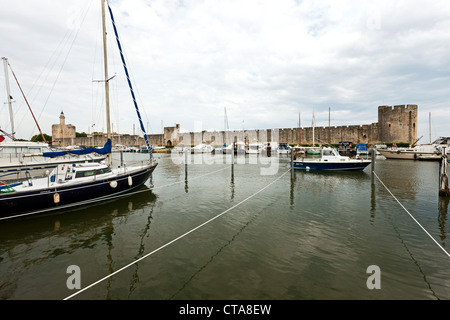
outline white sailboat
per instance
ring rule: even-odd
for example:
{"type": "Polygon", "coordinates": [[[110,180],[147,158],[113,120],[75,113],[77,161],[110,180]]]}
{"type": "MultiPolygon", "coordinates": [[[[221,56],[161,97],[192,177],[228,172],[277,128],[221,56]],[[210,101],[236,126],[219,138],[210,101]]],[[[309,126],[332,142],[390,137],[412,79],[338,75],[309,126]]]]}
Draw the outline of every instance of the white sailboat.
{"type": "MultiPolygon", "coordinates": [[[[15,130],[9,79],[8,67],[11,67],[6,57],[2,57],[4,68],[6,89],[10,115],[11,133],[8,133],[1,129],[0,130],[0,183],[13,182],[19,181],[31,177],[35,177],[43,175],[46,171],[54,169],[58,164],[67,163],[74,163],[97,162],[104,160],[106,156],[95,153],[79,154],[73,154],[69,153],[63,156],[54,158],[42,156],[48,152],[57,151],[57,149],[53,148],[46,142],[41,142],[19,141],[15,138],[15,130]]],[[[43,137],[43,135],[36,120],[36,124],[43,137]]],[[[28,104],[31,113],[34,119],[33,112],[28,104]]],[[[13,74],[17,81],[15,74],[13,74]]]]}
{"type": "Polygon", "coordinates": [[[315,116],[313,111],[312,122],[312,147],[310,147],[306,148],[306,153],[310,155],[318,155],[321,153],[320,148],[315,147],[315,116]]]}

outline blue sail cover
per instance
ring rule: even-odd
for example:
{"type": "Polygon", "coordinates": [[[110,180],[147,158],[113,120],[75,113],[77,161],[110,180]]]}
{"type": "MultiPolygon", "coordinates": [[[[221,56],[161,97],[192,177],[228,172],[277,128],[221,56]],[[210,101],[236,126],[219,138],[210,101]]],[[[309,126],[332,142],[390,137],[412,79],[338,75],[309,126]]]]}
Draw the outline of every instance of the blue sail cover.
{"type": "Polygon", "coordinates": [[[101,155],[105,155],[111,153],[112,148],[112,144],[111,139],[108,139],[106,143],[103,148],[98,148],[90,147],[82,149],[72,150],[63,151],[51,152],[47,152],[43,153],[43,156],[53,158],[63,156],[67,154],[78,155],[83,155],[92,153],[96,153],[101,155]]]}

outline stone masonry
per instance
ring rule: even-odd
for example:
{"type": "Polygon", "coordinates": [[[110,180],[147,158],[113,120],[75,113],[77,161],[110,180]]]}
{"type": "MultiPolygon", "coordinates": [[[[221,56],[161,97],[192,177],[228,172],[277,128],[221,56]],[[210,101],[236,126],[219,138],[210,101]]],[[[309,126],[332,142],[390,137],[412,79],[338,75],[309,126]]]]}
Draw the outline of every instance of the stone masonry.
{"type": "MultiPolygon", "coordinates": [[[[418,105],[397,105],[393,106],[378,106],[378,122],[370,124],[346,126],[314,127],[314,140],[316,144],[337,144],[341,141],[349,141],[353,143],[365,143],[369,145],[380,143],[407,143],[411,144],[417,140],[418,105]]],[[[179,123],[173,127],[164,127],[164,134],[155,134],[149,135],[149,140],[152,145],[167,145],[174,146],[179,144],[192,145],[203,143],[218,146],[225,144],[229,145],[233,142],[244,141],[248,143],[259,142],[276,142],[294,144],[311,145],[313,138],[313,127],[249,130],[209,131],[181,133],[179,123]]],[[[66,134],[60,145],[87,145],[102,146],[106,141],[106,135],[89,136],[84,138],[69,138],[66,134]]],[[[146,144],[144,138],[136,135],[121,135],[112,133],[113,146],[117,144],[138,146],[146,144]]],[[[52,125],[53,137],[59,137],[65,119],[60,117],[60,125],[52,125]]],[[[73,137],[75,137],[75,127],[73,127],[73,137]]]]}

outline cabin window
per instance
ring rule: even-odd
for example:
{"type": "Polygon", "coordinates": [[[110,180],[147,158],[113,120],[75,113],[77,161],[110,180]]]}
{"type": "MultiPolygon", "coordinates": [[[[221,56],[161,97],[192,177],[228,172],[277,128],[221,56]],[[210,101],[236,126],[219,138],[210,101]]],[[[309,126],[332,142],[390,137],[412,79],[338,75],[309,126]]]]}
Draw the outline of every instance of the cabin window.
{"type": "Polygon", "coordinates": [[[111,172],[111,169],[109,168],[104,168],[100,169],[84,171],[80,171],[76,172],[76,178],[88,177],[96,175],[103,174],[111,172]]]}

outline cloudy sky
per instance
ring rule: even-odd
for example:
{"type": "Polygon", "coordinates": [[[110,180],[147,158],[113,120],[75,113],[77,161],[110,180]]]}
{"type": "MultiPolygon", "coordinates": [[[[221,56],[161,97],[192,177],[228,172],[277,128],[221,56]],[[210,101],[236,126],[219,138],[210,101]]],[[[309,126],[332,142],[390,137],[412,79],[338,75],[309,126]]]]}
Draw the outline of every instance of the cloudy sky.
{"type": "MultiPolygon", "coordinates": [[[[377,107],[381,105],[415,104],[419,106],[418,136],[424,136],[420,142],[429,142],[429,114],[431,113],[431,137],[450,136],[450,1],[408,0],[403,1],[337,0],[110,0],[144,122],[149,133],[162,133],[162,127],[180,123],[182,131],[224,130],[226,118],[228,129],[260,129],[297,127],[300,113],[302,127],[310,126],[314,111],[317,126],[327,126],[330,112],[332,126],[377,123],[377,107]]],[[[44,133],[51,134],[51,125],[58,122],[62,110],[68,123],[75,125],[78,132],[106,131],[103,82],[102,57],[100,0],[2,0],[0,14],[0,56],[8,58],[16,137],[28,139],[38,131],[11,71],[15,74],[44,133]]],[[[114,131],[132,134],[138,128],[137,119],[111,27],[108,18],[109,75],[114,77],[111,81],[111,118],[114,131]]],[[[2,65],[0,75],[1,91],[0,128],[10,132],[9,110],[6,101],[5,78],[2,65]]]]}

